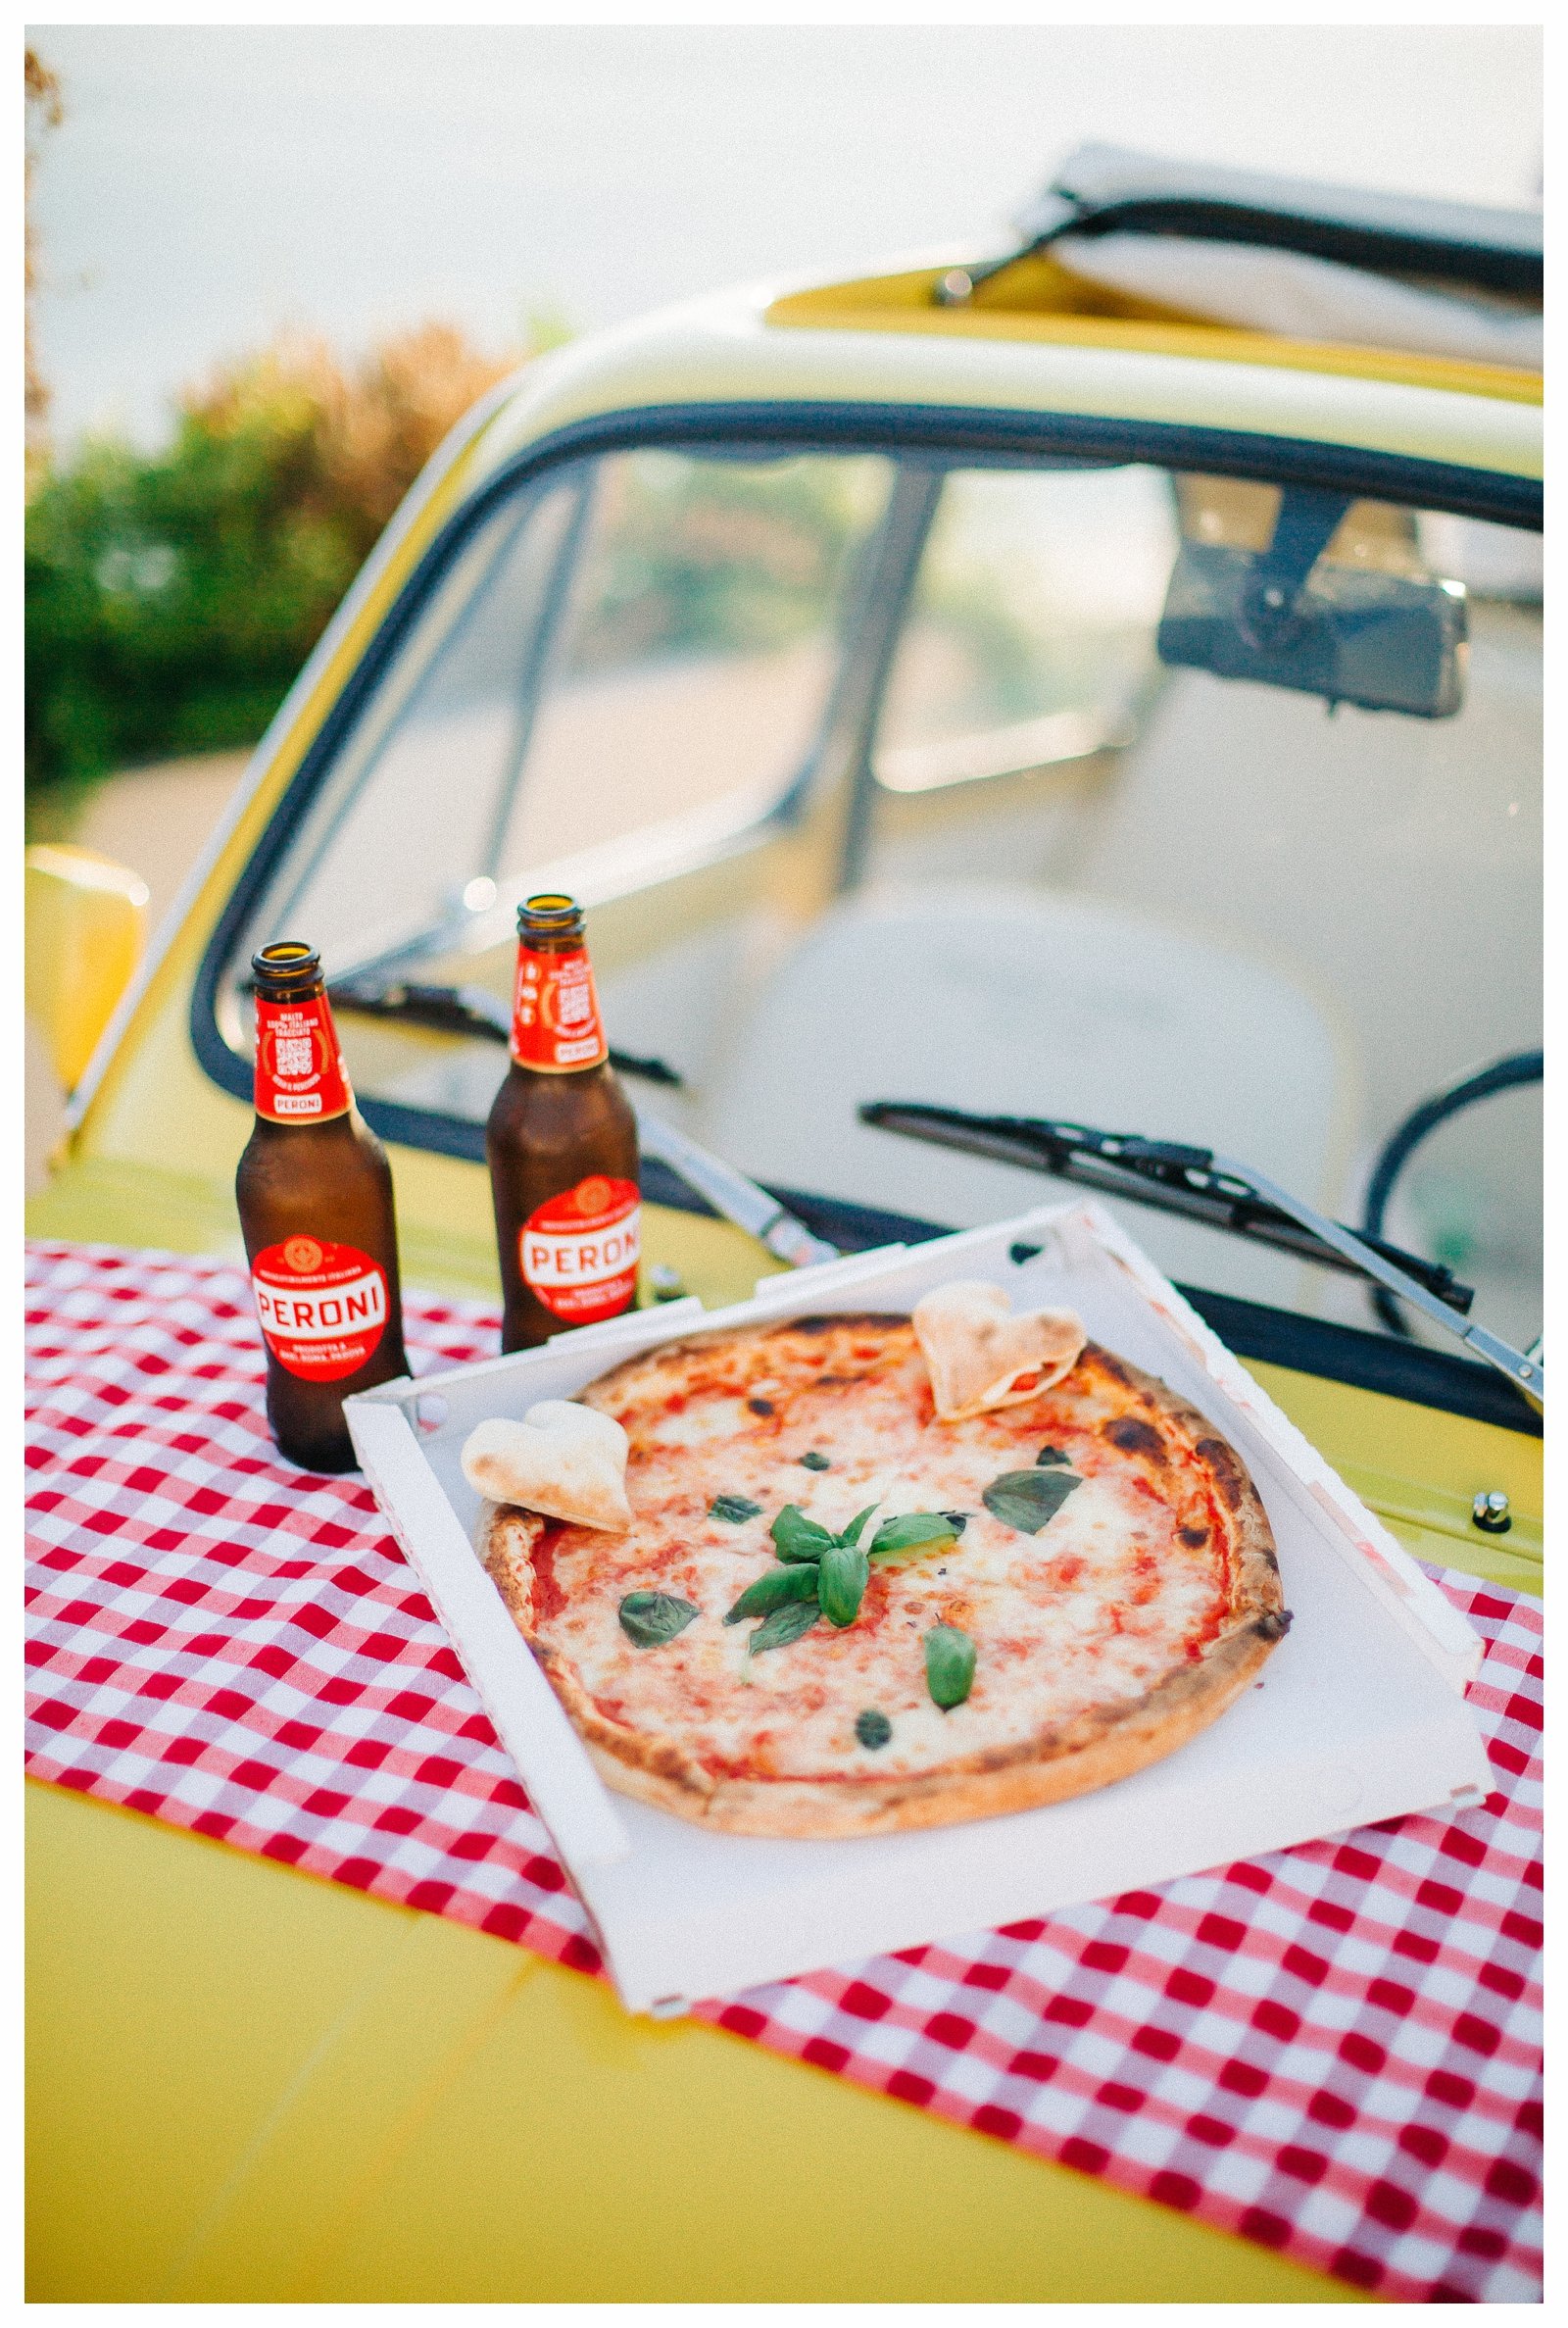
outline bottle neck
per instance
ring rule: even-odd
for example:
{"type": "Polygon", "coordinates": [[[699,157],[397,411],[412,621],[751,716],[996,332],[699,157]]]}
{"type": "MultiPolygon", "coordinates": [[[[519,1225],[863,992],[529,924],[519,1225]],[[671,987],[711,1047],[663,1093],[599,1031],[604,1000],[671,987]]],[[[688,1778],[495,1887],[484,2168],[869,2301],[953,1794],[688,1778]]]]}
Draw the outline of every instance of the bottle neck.
{"type": "Polygon", "coordinates": [[[576,1074],[603,1066],[609,1056],[591,964],[579,923],[574,930],[545,934],[525,928],[519,938],[510,1053],[517,1067],[552,1074],[576,1074]]]}
{"type": "Polygon", "coordinates": [[[293,1127],[317,1125],[346,1117],[353,1108],[353,1095],[324,988],[318,983],[304,992],[279,999],[257,988],[256,1003],[255,1112],[260,1122],[293,1127]]]}

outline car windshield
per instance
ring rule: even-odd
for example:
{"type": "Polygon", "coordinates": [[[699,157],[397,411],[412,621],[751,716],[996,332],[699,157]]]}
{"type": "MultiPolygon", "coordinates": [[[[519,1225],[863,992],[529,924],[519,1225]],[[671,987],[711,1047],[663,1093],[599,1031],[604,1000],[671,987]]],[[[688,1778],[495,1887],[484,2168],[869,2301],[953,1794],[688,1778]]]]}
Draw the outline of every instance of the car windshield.
{"type": "MultiPolygon", "coordinates": [[[[683,1089],[647,1095],[674,1122],[763,1181],[967,1226],[1065,1193],[1018,1167],[912,1143],[859,1121],[860,1103],[892,1098],[1071,1120],[1222,1149],[1340,1218],[1358,1222],[1379,1152],[1419,1102],[1541,1038],[1541,564],[1539,535],[1430,508],[1134,463],[982,466],[881,452],[618,451],[555,467],[501,493],[451,548],[350,700],[253,880],[220,989],[218,1024],[235,1053],[247,1048],[244,967],[255,945],[285,935],[319,945],[330,974],[402,975],[509,993],[514,903],[540,886],[583,897],[612,1040],[678,1068],[683,1089]]],[[[1382,1230],[1479,1288],[1475,1315],[1521,1343],[1540,1332],[1540,1089],[1527,1081],[1483,1100],[1421,1140],[1393,1185],[1382,1230]]],[[[345,1015],[342,1031],[359,1092],[473,1138],[506,1061],[483,1039],[345,1015]]],[[[1126,1225],[1179,1280],[1372,1325],[1364,1288],[1196,1224],[1138,1210],[1126,1225]]]]}

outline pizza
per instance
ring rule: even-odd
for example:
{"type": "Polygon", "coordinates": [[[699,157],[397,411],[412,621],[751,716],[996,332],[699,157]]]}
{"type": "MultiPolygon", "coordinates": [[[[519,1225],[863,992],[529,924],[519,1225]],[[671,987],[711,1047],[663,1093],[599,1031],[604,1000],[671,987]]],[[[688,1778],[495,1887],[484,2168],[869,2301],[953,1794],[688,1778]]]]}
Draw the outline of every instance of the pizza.
{"type": "Polygon", "coordinates": [[[611,1787],[719,1831],[803,1839],[896,1832],[1018,1810],[1105,1787],[1181,1747],[1250,1686],[1288,1626],[1269,1523],[1244,1463],[1201,1414],[1161,1382],[1090,1341],[1066,1363],[1004,1382],[998,1404],[945,1420],[909,1315],[833,1314],[678,1340],[626,1362],[580,1393],[578,1406],[623,1431],[628,1524],[587,1525],[503,1502],[488,1507],[479,1544],[488,1572],[611,1787]]]}

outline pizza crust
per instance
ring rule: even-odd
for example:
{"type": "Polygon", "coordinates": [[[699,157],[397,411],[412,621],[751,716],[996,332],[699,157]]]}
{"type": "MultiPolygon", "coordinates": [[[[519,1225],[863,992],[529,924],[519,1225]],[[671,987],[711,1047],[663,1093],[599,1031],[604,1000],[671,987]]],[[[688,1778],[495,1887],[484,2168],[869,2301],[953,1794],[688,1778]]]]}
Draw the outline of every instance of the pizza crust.
{"type": "MultiPolygon", "coordinates": [[[[1172,1668],[1140,1697],[1090,1705],[1066,1721],[912,1774],[857,1768],[836,1775],[755,1778],[716,1774],[669,1728],[618,1718],[596,1701],[573,1662],[547,1637],[536,1610],[534,1555],[546,1528],[538,1516],[505,1506],[488,1510],[480,1534],[483,1562],[607,1783],[614,1790],[718,1831],[792,1840],[905,1832],[1036,1808],[1106,1787],[1174,1752],[1220,1715],[1252,1682],[1289,1626],[1268,1519],[1244,1463],[1201,1413],[1156,1379],[1091,1343],[1084,1354],[1120,1396],[1121,1411],[1102,1427],[1128,1466],[1157,1473],[1167,1433],[1192,1450],[1224,1511],[1231,1584],[1227,1619],[1190,1662],[1172,1668]]],[[[707,1334],[634,1360],[580,1395],[588,1404],[615,1403],[637,1440],[637,1412],[656,1412],[704,1356],[740,1337],[707,1334]]],[[[819,1327],[908,1330],[906,1316],[795,1321],[791,1326],[753,1330],[758,1341],[819,1327]]]]}

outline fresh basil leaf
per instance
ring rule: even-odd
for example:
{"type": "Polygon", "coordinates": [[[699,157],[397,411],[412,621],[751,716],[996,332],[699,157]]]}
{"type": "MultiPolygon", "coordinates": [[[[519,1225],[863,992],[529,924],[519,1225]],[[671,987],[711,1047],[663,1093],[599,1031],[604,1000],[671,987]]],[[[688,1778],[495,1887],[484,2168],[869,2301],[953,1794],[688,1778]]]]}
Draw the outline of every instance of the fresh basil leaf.
{"type": "Polygon", "coordinates": [[[729,1626],[748,1618],[765,1616],[775,1610],[793,1603],[815,1602],[817,1595],[817,1567],[813,1564],[776,1565],[759,1577],[744,1591],[722,1620],[729,1626]]]}
{"type": "Polygon", "coordinates": [[[1077,1473],[1054,1466],[1004,1473],[983,1490],[983,1502],[995,1517],[1020,1533],[1039,1533],[1059,1510],[1069,1495],[1082,1481],[1077,1473]]]}
{"type": "Polygon", "coordinates": [[[710,1515],[725,1522],[740,1524],[760,1515],[763,1509],[762,1505],[743,1496],[723,1494],[713,1499],[709,1508],[710,1515]]]}
{"type": "Polygon", "coordinates": [[[947,1514],[924,1512],[897,1516],[886,1521],[878,1528],[869,1548],[871,1558],[886,1558],[908,1551],[923,1548],[935,1550],[952,1544],[959,1532],[947,1514]]]}
{"type": "Polygon", "coordinates": [[[1070,1467],[1071,1459],[1061,1450],[1052,1445],[1045,1445],[1039,1452],[1035,1460],[1037,1466],[1059,1466],[1070,1467]]]}
{"type": "Polygon", "coordinates": [[[874,1503],[871,1507],[863,1508],[846,1527],[839,1532],[835,1540],[840,1547],[851,1547],[856,1544],[862,1528],[877,1507],[874,1503]]]}
{"type": "Polygon", "coordinates": [[[787,1504],[772,1522],[770,1530],[777,1558],[784,1561],[817,1561],[825,1550],[836,1541],[832,1533],[815,1521],[808,1518],[795,1506],[787,1504]]]}
{"type": "Polygon", "coordinates": [[[802,1465],[810,1470],[819,1472],[829,1470],[832,1466],[830,1459],[816,1450],[809,1450],[799,1459],[802,1465]]]}
{"type": "Polygon", "coordinates": [[[876,1750],[888,1745],[892,1736],[892,1724],[887,1715],[878,1709],[866,1709],[857,1718],[855,1726],[857,1739],[863,1748],[876,1750]]]}
{"type": "Polygon", "coordinates": [[[832,1547],[823,1555],[819,1570],[817,1596],[822,1611],[834,1625],[843,1628],[853,1623],[860,1606],[869,1576],[868,1556],[858,1548],[841,1543],[832,1547]]]}
{"type": "Polygon", "coordinates": [[[748,1655],[789,1645],[800,1638],[816,1623],[821,1612],[814,1598],[811,1602],[788,1604],[772,1612],[751,1634],[748,1644],[748,1655]]]}
{"type": "Polygon", "coordinates": [[[644,1648],[665,1645],[702,1613],[697,1607],[681,1597],[647,1589],[631,1592],[620,1601],[618,1612],[621,1627],[635,1645],[644,1648]]]}
{"type": "Polygon", "coordinates": [[[927,1686],[932,1700],[945,1711],[966,1701],[972,1686],[976,1660],[976,1646],[972,1638],[960,1628],[939,1623],[926,1633],[924,1644],[927,1686]]]}

